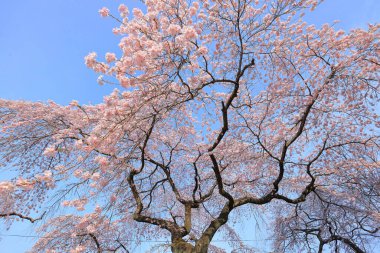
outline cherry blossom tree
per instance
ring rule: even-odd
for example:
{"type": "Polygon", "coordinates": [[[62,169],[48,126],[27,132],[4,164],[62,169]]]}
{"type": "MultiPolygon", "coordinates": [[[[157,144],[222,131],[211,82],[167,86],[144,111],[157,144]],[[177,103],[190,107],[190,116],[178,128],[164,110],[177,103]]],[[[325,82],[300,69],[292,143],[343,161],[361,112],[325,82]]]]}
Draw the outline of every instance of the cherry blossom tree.
{"type": "Polygon", "coordinates": [[[238,233],[228,221],[245,222],[246,216],[256,211],[265,214],[273,226],[275,252],[323,252],[334,249],[340,252],[369,252],[380,236],[380,188],[379,51],[380,25],[369,25],[367,30],[355,29],[347,33],[327,24],[319,28],[302,21],[303,14],[318,5],[318,0],[145,0],[146,10],[133,9],[130,14],[127,6],[121,4],[118,17],[105,7],[99,11],[101,16],[114,19],[121,25],[113,30],[120,38],[120,51],[106,54],[103,62],[94,52],[85,57],[85,64],[100,74],[98,83],[118,86],[98,105],[81,105],[75,101],[67,106],[49,103],[0,100],[0,161],[3,173],[14,177],[0,182],[0,215],[9,227],[18,218],[42,225],[38,229],[41,237],[30,252],[131,252],[133,245],[145,240],[168,238],[171,243],[155,247],[157,251],[170,249],[174,252],[226,252],[211,243],[217,232],[235,240],[232,246],[239,252],[254,252],[241,241],[238,233]]]}

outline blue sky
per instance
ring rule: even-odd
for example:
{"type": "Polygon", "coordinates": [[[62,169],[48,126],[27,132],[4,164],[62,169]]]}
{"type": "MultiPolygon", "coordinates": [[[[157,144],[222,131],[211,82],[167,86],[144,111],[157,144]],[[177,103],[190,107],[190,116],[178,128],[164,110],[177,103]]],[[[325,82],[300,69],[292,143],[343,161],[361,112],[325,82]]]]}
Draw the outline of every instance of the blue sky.
{"type": "MultiPolygon", "coordinates": [[[[97,75],[87,68],[84,64],[83,57],[92,51],[97,52],[99,56],[103,56],[106,51],[118,51],[117,45],[120,38],[113,35],[111,29],[118,24],[112,19],[100,18],[97,12],[102,6],[108,6],[112,11],[116,12],[118,4],[124,2],[131,6],[141,5],[138,0],[14,0],[10,1],[3,1],[0,19],[0,97],[10,99],[21,99],[37,101],[44,101],[51,99],[65,105],[73,99],[78,100],[82,103],[98,103],[113,87],[101,87],[96,84],[97,75]]],[[[308,21],[319,24],[339,19],[343,22],[339,26],[346,29],[359,26],[364,27],[365,23],[379,21],[380,13],[380,0],[327,0],[314,12],[308,16],[308,21]]]]}
{"type": "MultiPolygon", "coordinates": [[[[101,101],[103,96],[109,93],[114,88],[110,86],[99,86],[96,81],[98,75],[84,66],[84,56],[94,50],[101,57],[108,51],[118,52],[119,37],[113,35],[112,28],[118,24],[112,19],[99,18],[98,10],[105,5],[115,13],[119,4],[124,3],[131,7],[141,5],[139,0],[13,0],[1,2],[2,11],[0,17],[0,98],[39,101],[53,100],[61,104],[67,104],[74,99],[82,103],[97,103],[101,101]]],[[[336,27],[348,30],[355,27],[365,27],[367,23],[380,22],[380,0],[325,0],[316,11],[306,16],[307,22],[319,25],[325,23],[331,23],[335,20],[342,21],[336,27]]],[[[25,252],[31,244],[31,240],[23,238],[0,236],[0,252],[7,252],[18,253],[25,252]]],[[[5,231],[0,234],[31,234],[31,227],[24,223],[9,231],[5,231]]],[[[247,234],[246,239],[252,239],[247,234]]]]}

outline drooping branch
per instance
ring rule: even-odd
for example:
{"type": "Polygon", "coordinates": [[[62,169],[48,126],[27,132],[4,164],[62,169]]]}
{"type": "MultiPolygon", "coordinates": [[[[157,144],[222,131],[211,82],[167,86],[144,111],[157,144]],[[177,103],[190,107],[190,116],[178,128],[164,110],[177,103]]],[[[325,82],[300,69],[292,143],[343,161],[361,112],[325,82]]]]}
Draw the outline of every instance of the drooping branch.
{"type": "Polygon", "coordinates": [[[92,233],[87,233],[89,234],[79,234],[76,236],[88,236],[93,240],[95,244],[97,249],[97,253],[101,253],[102,252],[100,244],[96,236],[92,233]]]}
{"type": "Polygon", "coordinates": [[[44,216],[46,213],[45,211],[41,216],[37,218],[33,218],[29,216],[26,216],[22,214],[15,212],[9,212],[11,213],[1,214],[0,213],[0,217],[1,217],[5,218],[14,216],[22,219],[30,221],[32,223],[36,222],[37,221],[42,220],[44,216]]]}
{"type": "Polygon", "coordinates": [[[326,242],[336,241],[340,241],[347,245],[356,253],[365,253],[365,251],[363,250],[356,244],[351,240],[347,238],[340,236],[336,235],[332,235],[330,239],[326,240],[326,242]]]}

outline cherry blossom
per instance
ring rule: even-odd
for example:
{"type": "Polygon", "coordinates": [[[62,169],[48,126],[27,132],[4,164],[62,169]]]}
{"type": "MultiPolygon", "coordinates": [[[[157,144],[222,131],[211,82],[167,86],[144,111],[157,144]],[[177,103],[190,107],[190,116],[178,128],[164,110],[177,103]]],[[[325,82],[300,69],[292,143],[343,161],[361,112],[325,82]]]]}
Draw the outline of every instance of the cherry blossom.
{"type": "Polygon", "coordinates": [[[101,17],[107,17],[108,16],[110,12],[108,8],[104,7],[99,10],[99,15],[100,13],[101,17]]]}
{"type": "Polygon", "coordinates": [[[380,192],[379,157],[380,152],[379,77],[380,24],[371,24],[365,29],[354,29],[348,32],[337,30],[330,24],[317,27],[304,21],[302,15],[318,6],[318,0],[234,0],[228,1],[146,0],[144,9],[133,9],[131,16],[126,5],[119,5],[120,20],[106,8],[99,10],[100,15],[113,17],[119,26],[113,30],[120,37],[119,52],[108,52],[103,59],[93,52],[85,56],[85,65],[99,74],[98,82],[117,86],[97,105],[83,105],[75,100],[66,106],[53,103],[0,100],[0,161],[4,171],[11,170],[15,177],[0,182],[0,215],[10,227],[16,218],[41,224],[38,230],[41,237],[30,252],[130,252],[144,240],[170,240],[168,244],[156,245],[158,250],[186,253],[226,252],[211,241],[216,237],[232,238],[231,247],[237,252],[254,252],[240,237],[233,224],[245,222],[248,215],[259,213],[273,226],[273,247],[276,252],[324,252],[328,250],[343,252],[371,252],[371,245],[379,238],[380,217],[378,213],[380,192]],[[46,219],[40,217],[46,211],[46,219]]]}

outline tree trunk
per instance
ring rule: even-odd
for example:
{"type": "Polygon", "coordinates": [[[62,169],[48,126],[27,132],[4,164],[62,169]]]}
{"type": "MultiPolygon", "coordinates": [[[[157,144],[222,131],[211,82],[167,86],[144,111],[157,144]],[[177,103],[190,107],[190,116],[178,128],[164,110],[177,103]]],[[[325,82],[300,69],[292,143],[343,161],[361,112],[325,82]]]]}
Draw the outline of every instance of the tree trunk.
{"type": "Polygon", "coordinates": [[[198,242],[197,240],[197,243],[194,248],[194,253],[207,253],[208,251],[208,247],[210,244],[211,240],[210,236],[202,236],[198,242]]]}
{"type": "Polygon", "coordinates": [[[197,242],[196,246],[194,246],[191,244],[185,241],[181,238],[175,238],[177,239],[172,239],[172,242],[171,247],[172,253],[206,253],[208,252],[208,248],[210,243],[210,239],[208,238],[203,238],[203,240],[197,242]]]}
{"type": "Polygon", "coordinates": [[[193,245],[185,241],[181,238],[172,238],[172,242],[171,247],[172,253],[195,253],[193,245]]]}

